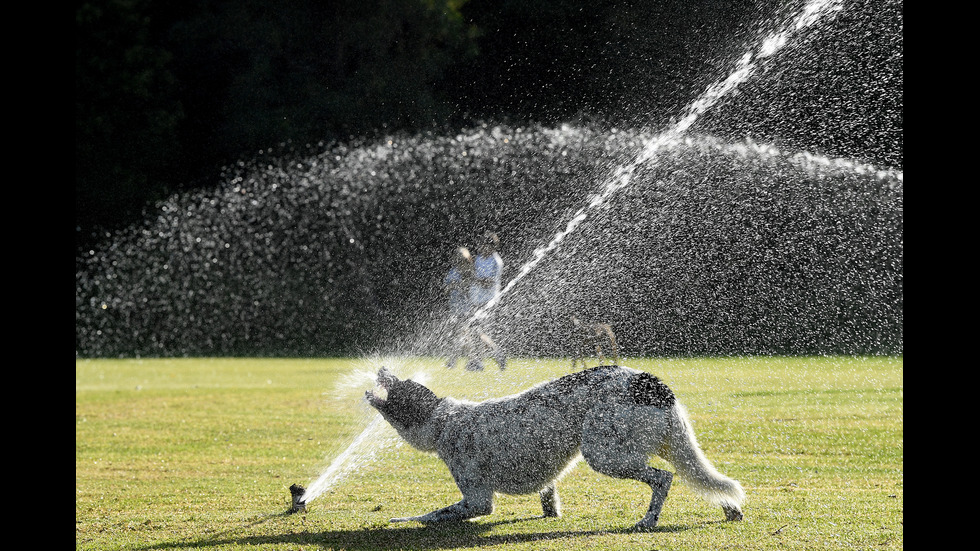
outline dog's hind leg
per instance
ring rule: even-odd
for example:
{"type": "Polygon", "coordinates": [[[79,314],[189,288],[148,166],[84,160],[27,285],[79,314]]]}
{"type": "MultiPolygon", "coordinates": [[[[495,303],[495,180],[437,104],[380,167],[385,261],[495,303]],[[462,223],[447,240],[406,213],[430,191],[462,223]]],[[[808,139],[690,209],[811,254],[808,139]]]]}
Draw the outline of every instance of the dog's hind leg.
{"type": "Polygon", "coordinates": [[[620,361],[619,356],[619,350],[618,345],[616,341],[615,335],[610,325],[606,324],[608,325],[604,325],[604,329],[609,339],[615,363],[614,365],[619,365],[620,361]]]}
{"type": "Polygon", "coordinates": [[[645,465],[646,457],[642,454],[637,454],[632,461],[625,462],[618,459],[613,462],[603,462],[603,460],[591,459],[588,455],[584,457],[590,466],[598,472],[617,478],[625,478],[637,480],[650,486],[652,493],[648,509],[645,516],[634,526],[639,529],[648,530],[656,527],[673,479],[673,474],[667,470],[658,469],[645,465]],[[641,467],[637,462],[643,462],[641,467]],[[632,466],[626,464],[632,462],[632,466]]]}
{"type": "Polygon", "coordinates": [[[647,512],[643,518],[634,526],[639,529],[651,529],[655,528],[659,520],[659,516],[662,509],[672,482],[673,474],[669,471],[648,467],[641,480],[648,483],[652,490],[651,501],[647,512]]]}
{"type": "MultiPolygon", "coordinates": [[[[600,473],[617,478],[638,480],[650,486],[652,493],[650,503],[646,515],[635,525],[639,529],[652,529],[656,527],[674,475],[668,471],[654,468],[648,465],[648,449],[636,440],[636,436],[628,425],[636,420],[625,416],[617,416],[614,407],[606,409],[600,408],[593,410],[583,426],[581,453],[591,468],[600,473]]],[[[647,446],[656,446],[656,442],[651,443],[647,442],[647,446]]]]}
{"type": "Polygon", "coordinates": [[[561,507],[556,485],[553,482],[539,492],[544,517],[561,517],[561,507]]]}

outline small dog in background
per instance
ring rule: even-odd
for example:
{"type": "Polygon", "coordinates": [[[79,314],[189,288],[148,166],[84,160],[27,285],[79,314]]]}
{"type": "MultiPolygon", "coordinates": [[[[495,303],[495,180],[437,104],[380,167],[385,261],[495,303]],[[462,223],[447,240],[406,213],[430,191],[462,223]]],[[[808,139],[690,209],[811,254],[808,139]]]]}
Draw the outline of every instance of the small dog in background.
{"type": "Polygon", "coordinates": [[[609,324],[600,323],[586,324],[573,315],[571,319],[572,325],[572,345],[574,349],[574,355],[572,361],[572,370],[576,367],[577,363],[581,362],[583,368],[588,367],[585,358],[590,357],[593,349],[598,360],[598,365],[605,364],[604,345],[608,345],[610,351],[613,355],[613,365],[619,365],[619,351],[614,332],[609,324]]]}

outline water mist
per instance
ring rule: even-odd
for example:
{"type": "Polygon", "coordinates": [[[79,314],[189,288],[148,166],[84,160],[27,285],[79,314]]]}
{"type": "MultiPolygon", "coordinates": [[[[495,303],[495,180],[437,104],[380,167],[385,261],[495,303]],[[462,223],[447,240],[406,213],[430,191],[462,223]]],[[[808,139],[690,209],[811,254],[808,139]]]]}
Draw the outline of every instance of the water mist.
{"type": "MultiPolygon", "coordinates": [[[[602,210],[614,196],[634,183],[636,173],[654,164],[665,151],[680,147],[712,147],[725,150],[725,155],[744,154],[738,146],[711,144],[702,140],[695,143],[688,133],[699,117],[753,76],[759,66],[789,43],[795,34],[826,20],[842,8],[837,0],[813,0],[806,5],[797,16],[773,32],[761,37],[756,46],[741,57],[727,77],[709,86],[671,126],[658,135],[645,138],[632,160],[617,167],[605,181],[598,192],[572,214],[562,230],[555,234],[548,243],[534,250],[531,259],[524,263],[498,296],[474,314],[474,320],[485,318],[503,301],[507,300],[513,289],[545,259],[554,253],[568,236],[572,234],[595,212],[602,210]]],[[[305,510],[305,506],[336,484],[354,469],[372,459],[385,444],[385,440],[380,437],[386,426],[379,414],[375,415],[362,432],[327,467],[301,494],[294,484],[292,512],[305,510]]],[[[903,174],[856,163],[839,162],[814,155],[799,155],[790,160],[795,164],[854,171],[876,173],[882,178],[889,178],[901,182],[903,174]]],[[[753,154],[775,156],[782,155],[776,149],[750,143],[742,147],[753,150],[753,154]]]]}

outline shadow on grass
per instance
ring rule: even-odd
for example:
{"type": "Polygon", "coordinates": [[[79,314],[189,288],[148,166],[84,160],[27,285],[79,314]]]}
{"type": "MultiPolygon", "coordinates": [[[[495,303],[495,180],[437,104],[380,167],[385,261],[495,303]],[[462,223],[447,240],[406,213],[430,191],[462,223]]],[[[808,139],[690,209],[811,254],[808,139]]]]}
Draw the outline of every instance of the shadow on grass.
{"type": "MultiPolygon", "coordinates": [[[[634,528],[583,530],[564,530],[498,534],[488,534],[496,526],[539,520],[543,517],[527,517],[498,521],[469,521],[441,524],[408,526],[388,523],[357,529],[314,531],[306,530],[285,534],[274,534],[230,536],[229,532],[195,540],[157,544],[140,548],[146,550],[184,549],[218,547],[232,545],[248,546],[281,545],[299,545],[332,549],[362,550],[397,549],[410,549],[415,550],[465,548],[555,540],[613,534],[627,534],[641,532],[634,528]]],[[[686,531],[692,527],[683,525],[663,526],[648,532],[652,534],[686,531]]],[[[266,517],[248,525],[253,526],[286,514],[279,514],[266,517]]]]}

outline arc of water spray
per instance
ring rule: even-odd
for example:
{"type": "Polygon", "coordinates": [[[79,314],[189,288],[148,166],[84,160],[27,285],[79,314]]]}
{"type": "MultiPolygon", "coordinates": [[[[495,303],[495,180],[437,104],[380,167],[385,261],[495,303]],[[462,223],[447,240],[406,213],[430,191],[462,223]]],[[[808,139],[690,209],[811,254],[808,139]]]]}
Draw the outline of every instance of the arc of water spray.
{"type": "MultiPolygon", "coordinates": [[[[754,73],[761,60],[774,54],[782,48],[792,34],[810,26],[829,14],[841,10],[841,0],[811,0],[804,7],[799,15],[779,30],[764,37],[755,53],[750,51],[741,58],[733,71],[726,79],[711,86],[685,110],[685,115],[661,134],[648,141],[632,162],[617,169],[605,184],[604,189],[570,219],[564,230],[560,232],[546,245],[535,250],[531,259],[523,265],[519,272],[494,298],[475,313],[470,321],[484,318],[514,286],[537,266],[549,253],[557,248],[567,236],[575,231],[593,210],[603,205],[618,191],[630,185],[633,175],[638,168],[654,160],[661,149],[679,140],[701,115],[745,81],[754,73]]],[[[301,500],[304,504],[310,502],[332,486],[350,470],[365,460],[369,455],[360,448],[369,443],[384,425],[381,415],[377,415],[345,451],[335,458],[327,468],[310,486],[304,493],[301,500]]]]}
{"type": "Polygon", "coordinates": [[[735,68],[727,78],[712,85],[687,107],[683,116],[662,133],[646,142],[632,162],[618,168],[606,182],[602,190],[588,204],[577,211],[562,230],[547,245],[535,249],[530,260],[523,265],[516,276],[508,282],[494,298],[474,313],[470,321],[482,320],[515,285],[536,267],[549,253],[558,248],[567,236],[575,231],[587,218],[590,212],[603,205],[618,191],[630,185],[634,174],[638,168],[656,159],[658,152],[664,147],[677,142],[698,119],[706,111],[751,77],[762,60],[774,54],[786,45],[790,36],[812,25],[828,15],[842,9],[841,0],[811,0],[803,8],[797,17],[778,30],[764,37],[755,52],[749,51],[737,62],[735,68]]]}
{"type": "Polygon", "coordinates": [[[342,453],[338,455],[318,477],[305,491],[301,499],[301,503],[308,503],[330,488],[352,470],[362,463],[367,456],[362,449],[365,445],[374,446],[373,452],[377,452],[377,435],[384,427],[383,419],[380,414],[376,414],[368,425],[352,442],[342,453]]]}

